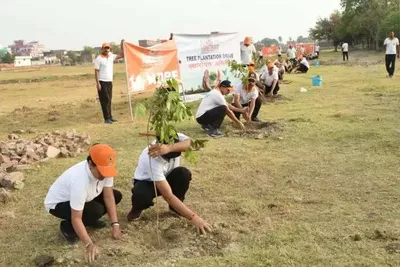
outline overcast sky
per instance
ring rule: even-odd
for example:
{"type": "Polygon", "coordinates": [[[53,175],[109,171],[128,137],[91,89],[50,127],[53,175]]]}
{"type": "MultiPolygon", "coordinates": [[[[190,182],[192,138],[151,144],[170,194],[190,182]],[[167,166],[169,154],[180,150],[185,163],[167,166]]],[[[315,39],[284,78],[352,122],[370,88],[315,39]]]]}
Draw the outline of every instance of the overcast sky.
{"type": "Polygon", "coordinates": [[[264,37],[276,38],[281,35],[285,40],[289,37],[296,38],[300,35],[307,36],[309,28],[313,26],[319,16],[327,16],[335,9],[340,9],[340,0],[234,0],[202,0],[195,1],[185,0],[145,0],[141,1],[131,0],[71,0],[67,1],[53,0],[1,0],[1,6],[6,12],[1,12],[1,20],[0,44],[7,45],[11,44],[13,40],[22,39],[27,41],[38,40],[50,49],[81,49],[84,45],[99,46],[105,41],[118,41],[123,39],[136,44],[138,39],[147,39],[168,38],[170,32],[179,33],[208,33],[212,31],[231,32],[238,32],[241,37],[250,36],[257,41],[264,37]]]}

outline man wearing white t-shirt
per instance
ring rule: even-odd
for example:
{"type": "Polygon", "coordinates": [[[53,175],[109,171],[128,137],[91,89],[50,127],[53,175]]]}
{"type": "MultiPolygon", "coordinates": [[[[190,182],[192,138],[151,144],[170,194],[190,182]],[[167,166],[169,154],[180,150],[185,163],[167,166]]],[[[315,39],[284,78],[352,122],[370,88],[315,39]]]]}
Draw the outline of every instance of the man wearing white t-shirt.
{"type": "Polygon", "coordinates": [[[112,112],[111,103],[112,99],[113,79],[113,67],[114,61],[124,57],[123,51],[123,45],[124,40],[121,41],[121,55],[116,55],[110,52],[111,46],[107,43],[103,43],[100,55],[96,58],[94,62],[95,68],[95,75],[96,85],[100,102],[104,120],[105,123],[110,124],[117,121],[112,117],[112,112]]]}
{"type": "Polygon", "coordinates": [[[186,168],[180,166],[180,155],[190,147],[190,138],[179,132],[173,139],[175,140],[174,144],[169,144],[161,141],[159,137],[152,143],[150,147],[146,147],[141,154],[133,177],[132,200],[132,208],[127,217],[128,221],[134,221],[139,220],[143,211],[153,206],[153,199],[157,196],[162,196],[169,205],[170,211],[188,219],[197,229],[201,234],[212,230],[211,225],[204,220],[185,205],[183,202],[191,180],[192,176],[191,172],[186,168]],[[158,191],[156,196],[154,185],[158,191]]]}
{"type": "Polygon", "coordinates": [[[320,52],[320,48],[319,44],[315,44],[314,49],[317,56],[319,57],[320,52]]]}
{"type": "Polygon", "coordinates": [[[200,124],[202,128],[209,136],[214,137],[220,137],[224,134],[219,130],[226,115],[233,121],[237,123],[243,130],[244,128],[243,123],[235,117],[233,111],[243,113],[247,112],[248,108],[243,108],[239,109],[227,103],[224,96],[227,95],[234,90],[232,86],[230,81],[226,80],[221,82],[217,88],[210,91],[202,100],[197,111],[196,116],[196,121],[200,124]]]}
{"type": "Polygon", "coordinates": [[[287,50],[287,55],[290,60],[293,63],[291,64],[295,64],[296,58],[296,53],[297,51],[295,47],[291,44],[290,44],[288,49],[287,50]]]}
{"type": "Polygon", "coordinates": [[[264,73],[261,77],[261,79],[265,85],[265,95],[273,97],[272,96],[278,95],[277,94],[280,88],[279,87],[279,76],[277,72],[273,70],[275,65],[272,63],[271,62],[268,66],[268,71],[264,73]]]}
{"type": "Polygon", "coordinates": [[[348,48],[349,46],[347,42],[344,42],[342,45],[342,49],[343,61],[345,61],[347,59],[348,62],[349,58],[348,52],[349,52],[348,48]]]}
{"type": "Polygon", "coordinates": [[[309,63],[306,58],[301,56],[300,58],[300,62],[298,67],[297,68],[296,72],[301,73],[307,73],[310,67],[309,63]]]}
{"type": "Polygon", "coordinates": [[[246,37],[240,49],[241,51],[241,60],[243,65],[249,65],[250,63],[253,59],[253,55],[257,53],[255,46],[252,44],[251,39],[250,37],[246,37]]]}
{"type": "Polygon", "coordinates": [[[240,119],[240,116],[243,115],[246,121],[252,121],[259,122],[258,115],[260,109],[262,105],[262,101],[259,95],[259,89],[256,85],[257,77],[256,73],[249,73],[248,80],[248,84],[243,84],[242,82],[235,87],[235,91],[233,101],[233,106],[239,109],[243,108],[248,107],[248,112],[244,113],[238,112],[234,112],[237,119],[240,119]]]}
{"type": "Polygon", "coordinates": [[[46,210],[54,216],[62,219],[60,226],[62,236],[70,243],[74,243],[80,239],[85,246],[87,256],[90,262],[94,261],[98,254],[98,248],[93,242],[85,227],[102,228],[106,226],[105,222],[98,220],[106,213],[108,213],[111,223],[112,234],[113,238],[119,239],[121,235],[120,227],[118,221],[116,205],[122,200],[122,194],[118,191],[113,189],[113,181],[117,173],[115,165],[115,159],[116,153],[111,147],[105,144],[94,144],[89,151],[89,155],[86,160],[74,165],[63,173],[53,184],[50,188],[44,202],[46,210]]]}
{"type": "Polygon", "coordinates": [[[399,39],[394,36],[394,32],[389,32],[389,37],[385,39],[384,44],[386,48],[386,57],[385,55],[386,68],[388,73],[388,77],[392,78],[394,74],[395,69],[396,53],[398,58],[400,58],[399,39]]]}

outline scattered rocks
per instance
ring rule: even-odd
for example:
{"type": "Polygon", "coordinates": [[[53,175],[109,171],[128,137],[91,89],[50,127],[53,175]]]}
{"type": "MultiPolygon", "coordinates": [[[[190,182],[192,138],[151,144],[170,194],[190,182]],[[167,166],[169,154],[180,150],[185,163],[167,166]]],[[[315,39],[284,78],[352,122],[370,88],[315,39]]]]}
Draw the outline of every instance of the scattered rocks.
{"type": "Polygon", "coordinates": [[[55,158],[59,156],[61,152],[61,150],[53,146],[49,146],[47,147],[46,156],[49,158],[55,158]]]}
{"type": "Polygon", "coordinates": [[[0,185],[5,188],[8,189],[20,189],[23,187],[24,175],[22,172],[14,172],[10,173],[6,173],[5,175],[3,175],[0,181],[0,185]],[[22,186],[21,184],[22,182],[22,186]]]}
{"type": "MultiPolygon", "coordinates": [[[[90,143],[90,137],[86,134],[78,134],[75,130],[69,131],[56,131],[37,136],[37,137],[32,140],[25,140],[18,134],[27,133],[32,133],[32,130],[18,130],[8,134],[8,141],[0,141],[0,188],[2,187],[9,190],[14,189],[21,190],[24,186],[24,175],[21,170],[29,169],[31,165],[36,162],[44,162],[51,158],[64,157],[75,157],[83,151],[90,143]]],[[[5,195],[4,191],[1,192],[5,195]]]]}
{"type": "Polygon", "coordinates": [[[4,204],[10,201],[11,197],[10,193],[5,189],[4,188],[0,188],[0,203],[3,203],[4,204]]]}

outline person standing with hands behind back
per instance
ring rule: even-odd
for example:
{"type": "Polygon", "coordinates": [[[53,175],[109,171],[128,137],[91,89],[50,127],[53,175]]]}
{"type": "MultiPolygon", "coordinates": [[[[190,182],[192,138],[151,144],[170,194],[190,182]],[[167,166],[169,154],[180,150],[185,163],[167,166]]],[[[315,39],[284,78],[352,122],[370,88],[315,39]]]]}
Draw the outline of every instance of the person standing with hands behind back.
{"type": "Polygon", "coordinates": [[[95,75],[96,85],[100,102],[105,124],[111,124],[117,121],[112,116],[111,107],[113,83],[113,67],[114,61],[120,59],[124,57],[124,53],[123,46],[124,40],[121,40],[121,50],[120,55],[116,55],[111,52],[111,47],[109,43],[103,43],[102,46],[100,55],[96,58],[94,62],[95,68],[95,75]]]}
{"type": "Polygon", "coordinates": [[[385,56],[386,68],[388,73],[388,77],[391,78],[393,77],[395,69],[396,53],[398,58],[400,58],[399,43],[399,42],[398,38],[394,37],[394,32],[389,32],[389,37],[385,39],[384,44],[386,48],[386,58],[385,56]]]}

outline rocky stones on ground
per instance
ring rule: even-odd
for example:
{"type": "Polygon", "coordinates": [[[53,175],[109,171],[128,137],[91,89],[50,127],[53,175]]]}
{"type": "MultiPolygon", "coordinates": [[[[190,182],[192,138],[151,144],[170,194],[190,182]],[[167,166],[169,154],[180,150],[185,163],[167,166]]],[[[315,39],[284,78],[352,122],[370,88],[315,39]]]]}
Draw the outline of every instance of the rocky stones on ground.
{"type": "Polygon", "coordinates": [[[34,133],[30,130],[17,130],[8,135],[8,140],[0,141],[0,186],[9,189],[22,189],[24,186],[24,176],[21,170],[27,170],[34,162],[44,162],[51,158],[64,157],[76,157],[90,145],[90,135],[77,133],[75,130],[65,131],[55,131],[43,134],[38,136],[32,140],[23,139],[20,134],[29,133],[34,133]]]}
{"type": "Polygon", "coordinates": [[[46,156],[49,158],[55,158],[59,156],[61,152],[60,149],[57,148],[53,146],[49,146],[47,147],[46,156]]]}
{"type": "Polygon", "coordinates": [[[7,189],[22,189],[23,187],[23,181],[25,180],[24,175],[22,172],[10,172],[12,173],[7,173],[1,177],[0,183],[2,187],[6,188],[7,189]]]}
{"type": "Polygon", "coordinates": [[[4,188],[0,188],[0,203],[3,203],[4,204],[10,201],[11,197],[10,193],[5,189],[4,188]]]}

